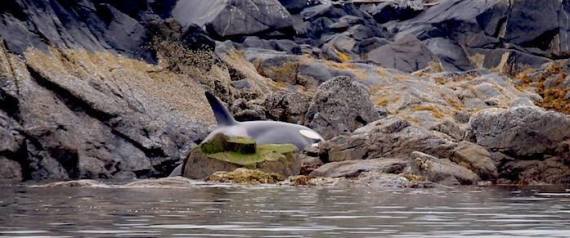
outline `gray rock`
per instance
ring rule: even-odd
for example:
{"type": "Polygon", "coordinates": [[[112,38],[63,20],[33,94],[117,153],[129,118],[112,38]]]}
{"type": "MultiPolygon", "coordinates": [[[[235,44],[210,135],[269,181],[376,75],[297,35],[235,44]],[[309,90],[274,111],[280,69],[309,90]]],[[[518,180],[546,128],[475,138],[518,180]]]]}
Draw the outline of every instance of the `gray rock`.
{"type": "Polygon", "coordinates": [[[394,43],[393,43],[382,46],[371,51],[366,55],[367,59],[379,65],[384,67],[397,69],[406,72],[413,72],[424,68],[428,66],[430,62],[434,61],[435,57],[424,44],[413,36],[409,35],[396,40],[394,43]]]}
{"type": "Polygon", "coordinates": [[[478,145],[472,143],[466,142],[460,142],[455,150],[454,148],[453,154],[450,159],[454,162],[467,168],[479,175],[480,178],[484,180],[492,180],[496,179],[499,175],[495,163],[491,157],[490,153],[484,148],[478,145]]]}
{"type": "Polygon", "coordinates": [[[477,183],[480,179],[474,172],[464,167],[458,165],[446,159],[439,159],[430,155],[419,152],[413,152],[411,155],[411,168],[412,174],[419,175],[427,179],[432,182],[443,183],[453,182],[454,179],[464,185],[472,185],[477,183]]]}
{"type": "Polygon", "coordinates": [[[195,24],[203,26],[211,33],[221,37],[227,37],[243,35],[252,35],[257,33],[274,31],[292,27],[292,20],[288,11],[276,0],[213,0],[209,1],[195,0],[186,0],[184,1],[178,1],[172,12],[173,17],[184,26],[195,24]]]}
{"type": "MultiPolygon", "coordinates": [[[[472,141],[492,151],[501,152],[516,158],[541,158],[548,154],[558,154],[558,148],[564,144],[570,137],[570,119],[565,115],[556,112],[546,111],[537,107],[517,107],[506,110],[504,109],[491,109],[482,111],[476,114],[471,118],[469,132],[472,141]]],[[[561,155],[568,156],[567,152],[562,151],[561,155]]]]}
{"type": "Polygon", "coordinates": [[[21,126],[5,125],[2,113],[0,134],[4,139],[6,135],[13,138],[0,141],[1,150],[8,152],[7,157],[17,157],[23,166],[24,178],[33,180],[52,179],[111,178],[128,174],[139,177],[160,176],[168,174],[179,160],[185,157],[194,143],[206,136],[209,113],[198,115],[209,109],[204,99],[200,99],[201,94],[196,83],[170,76],[168,82],[156,79],[166,76],[159,72],[152,76],[140,70],[151,70],[152,66],[107,54],[88,53],[80,51],[54,51],[50,56],[36,50],[26,54],[24,61],[3,51],[8,58],[0,58],[0,75],[7,76],[6,83],[0,84],[0,91],[11,92],[10,82],[18,82],[18,92],[10,95],[14,109],[7,116],[21,126]],[[66,63],[84,65],[75,69],[66,63]],[[17,131],[27,135],[20,140],[17,131]],[[169,94],[160,94],[161,90],[167,90],[169,94]],[[11,71],[4,71],[6,64],[11,71]]]}
{"type": "Polygon", "coordinates": [[[3,157],[4,156],[0,156],[0,183],[6,183],[21,182],[23,179],[22,169],[19,163],[13,160],[8,159],[3,157]]]}
{"type": "Polygon", "coordinates": [[[350,159],[355,160],[362,159],[385,158],[406,158],[414,151],[419,151],[437,156],[443,158],[450,158],[453,150],[457,145],[448,137],[441,133],[413,126],[408,122],[396,117],[388,117],[374,122],[364,127],[357,130],[350,136],[339,136],[329,140],[320,145],[322,156],[327,157],[329,161],[340,161],[350,159]]]}
{"type": "Polygon", "coordinates": [[[291,91],[278,91],[269,95],[266,99],[264,104],[267,111],[268,117],[273,120],[283,121],[291,123],[303,124],[305,115],[308,109],[309,105],[310,98],[303,94],[291,91]]]}
{"type": "Polygon", "coordinates": [[[402,172],[408,164],[408,161],[401,159],[393,159],[381,158],[383,159],[359,160],[344,161],[338,162],[334,162],[328,163],[322,166],[310,173],[310,176],[321,177],[358,177],[361,173],[373,171],[373,172],[392,173],[398,174],[402,172]]]}
{"type": "MultiPolygon", "coordinates": [[[[151,59],[151,54],[148,48],[143,47],[146,43],[147,31],[141,22],[118,9],[116,3],[107,4],[103,1],[91,1],[85,0],[69,2],[55,1],[32,1],[16,0],[2,7],[0,11],[7,13],[0,16],[0,36],[5,39],[7,48],[11,51],[21,54],[29,47],[33,47],[45,50],[50,46],[65,48],[81,48],[89,50],[109,50],[114,52],[128,55],[133,57],[151,59]]],[[[142,9],[131,6],[131,10],[144,15],[142,9]]]]}
{"type": "Polygon", "coordinates": [[[320,85],[316,94],[311,102],[306,116],[306,120],[305,124],[319,132],[324,138],[331,138],[337,135],[349,133],[360,127],[365,125],[379,118],[378,113],[374,110],[374,106],[370,100],[368,91],[365,86],[354,80],[348,77],[337,77],[326,82],[320,85]]]}
{"type": "Polygon", "coordinates": [[[443,66],[444,70],[453,72],[458,71],[467,71],[472,70],[475,68],[464,49],[459,45],[450,40],[442,38],[432,38],[425,41],[426,46],[439,60],[443,66]]]}

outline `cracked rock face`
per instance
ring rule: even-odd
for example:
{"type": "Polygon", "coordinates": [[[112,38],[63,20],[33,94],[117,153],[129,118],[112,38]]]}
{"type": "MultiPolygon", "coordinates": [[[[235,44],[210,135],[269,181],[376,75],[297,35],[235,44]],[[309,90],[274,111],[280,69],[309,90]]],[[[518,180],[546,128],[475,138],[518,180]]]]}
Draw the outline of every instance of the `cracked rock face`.
{"type": "Polygon", "coordinates": [[[255,34],[260,32],[273,31],[291,27],[292,23],[289,12],[276,0],[211,0],[207,1],[197,0],[186,0],[184,1],[178,1],[173,10],[173,17],[184,26],[191,24],[196,24],[204,27],[214,34],[221,37],[226,37],[255,34]]]}
{"type": "Polygon", "coordinates": [[[87,178],[127,178],[165,175],[169,173],[176,163],[187,155],[193,143],[203,138],[207,132],[207,124],[211,123],[208,106],[201,97],[202,93],[196,83],[172,74],[161,73],[152,66],[145,63],[103,53],[89,53],[78,50],[52,51],[50,55],[34,50],[26,52],[25,61],[2,50],[1,67],[0,104],[11,106],[1,115],[3,125],[0,137],[6,139],[1,142],[0,154],[8,159],[22,164],[23,179],[44,180],[53,180],[87,178]],[[171,93],[163,94],[161,90],[166,90],[171,93]],[[157,71],[148,75],[147,71],[157,71]]]}
{"type": "Polygon", "coordinates": [[[476,114],[471,118],[469,132],[472,140],[476,143],[493,151],[501,152],[510,156],[517,158],[541,158],[547,155],[557,155],[566,156],[570,155],[562,148],[570,141],[570,118],[566,115],[557,112],[547,111],[537,107],[518,107],[505,110],[503,109],[489,109],[476,114]]]}

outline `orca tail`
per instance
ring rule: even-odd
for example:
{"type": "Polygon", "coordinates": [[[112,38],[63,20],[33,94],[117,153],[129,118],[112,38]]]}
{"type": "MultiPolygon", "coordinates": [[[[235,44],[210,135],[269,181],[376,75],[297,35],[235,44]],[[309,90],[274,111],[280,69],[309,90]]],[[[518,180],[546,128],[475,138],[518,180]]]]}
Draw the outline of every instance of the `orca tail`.
{"type": "Polygon", "coordinates": [[[216,121],[219,126],[226,126],[233,125],[237,123],[231,114],[228,110],[217,97],[216,97],[211,93],[207,91],[206,90],[205,95],[211,107],[215,117],[216,121]]]}

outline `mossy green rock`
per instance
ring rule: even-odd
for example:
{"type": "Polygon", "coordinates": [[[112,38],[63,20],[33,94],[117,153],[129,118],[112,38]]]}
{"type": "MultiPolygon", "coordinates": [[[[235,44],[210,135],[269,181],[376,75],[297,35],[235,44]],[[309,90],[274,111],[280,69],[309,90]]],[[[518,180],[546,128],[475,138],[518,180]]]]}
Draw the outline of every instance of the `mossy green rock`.
{"type": "Polygon", "coordinates": [[[297,157],[297,147],[291,144],[268,144],[256,145],[252,138],[238,137],[229,137],[220,134],[216,136],[211,140],[193,149],[186,162],[182,176],[194,179],[204,179],[218,171],[233,171],[240,168],[254,169],[268,173],[273,173],[282,175],[286,177],[291,176],[298,175],[300,171],[301,162],[297,157]]]}

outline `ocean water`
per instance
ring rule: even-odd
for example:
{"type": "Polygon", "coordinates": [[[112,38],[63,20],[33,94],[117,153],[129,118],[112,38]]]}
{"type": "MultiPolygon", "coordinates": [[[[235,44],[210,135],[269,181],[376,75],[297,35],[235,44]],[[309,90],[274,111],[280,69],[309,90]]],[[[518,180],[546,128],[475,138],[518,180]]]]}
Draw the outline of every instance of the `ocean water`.
{"type": "Polygon", "coordinates": [[[91,188],[83,187],[56,187],[0,186],[0,237],[570,237],[570,189],[562,188],[463,187],[428,189],[395,189],[381,190],[365,187],[343,188],[323,187],[253,186],[191,186],[185,187],[144,187],[140,188],[114,187],[91,188]]]}

